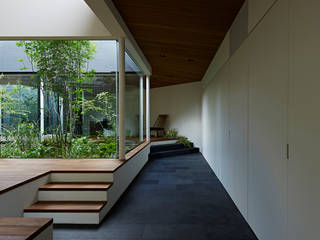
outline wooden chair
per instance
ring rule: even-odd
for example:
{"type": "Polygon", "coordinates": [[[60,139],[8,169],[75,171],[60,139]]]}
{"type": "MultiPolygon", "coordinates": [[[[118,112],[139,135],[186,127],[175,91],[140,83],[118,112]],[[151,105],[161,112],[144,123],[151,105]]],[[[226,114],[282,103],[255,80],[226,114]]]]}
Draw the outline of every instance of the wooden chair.
{"type": "Polygon", "coordinates": [[[153,127],[150,128],[150,133],[151,137],[153,132],[155,133],[155,137],[164,137],[165,135],[165,128],[167,123],[168,115],[164,114],[160,114],[162,115],[158,115],[158,117],[155,122],[153,126],[153,127]]]}

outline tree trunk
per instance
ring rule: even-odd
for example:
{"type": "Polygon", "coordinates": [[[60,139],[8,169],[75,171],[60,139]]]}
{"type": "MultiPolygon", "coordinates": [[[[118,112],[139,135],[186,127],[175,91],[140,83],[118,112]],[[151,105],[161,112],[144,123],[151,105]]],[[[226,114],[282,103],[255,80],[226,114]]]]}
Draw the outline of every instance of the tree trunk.
{"type": "Polygon", "coordinates": [[[68,87],[67,86],[68,93],[68,97],[69,113],[69,117],[70,133],[70,145],[72,142],[72,140],[74,136],[74,119],[73,115],[72,100],[72,93],[70,88],[68,87]]]}

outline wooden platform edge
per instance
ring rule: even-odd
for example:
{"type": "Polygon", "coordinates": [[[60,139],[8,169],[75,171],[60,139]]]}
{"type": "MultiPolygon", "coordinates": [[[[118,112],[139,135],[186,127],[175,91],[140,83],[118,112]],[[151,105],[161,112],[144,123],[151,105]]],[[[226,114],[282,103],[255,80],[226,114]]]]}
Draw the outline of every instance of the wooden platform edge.
{"type": "Polygon", "coordinates": [[[47,171],[47,172],[39,174],[39,175],[33,177],[21,182],[14,185],[10,186],[7,188],[0,190],[0,195],[14,189],[19,187],[36,180],[49,174],[50,174],[50,171],[47,171]]]}
{"type": "Polygon", "coordinates": [[[50,220],[45,224],[41,227],[35,232],[26,239],[26,240],[30,240],[34,239],[38,236],[45,230],[52,225],[53,225],[53,220],[51,217],[50,220]]]}
{"type": "MultiPolygon", "coordinates": [[[[101,171],[97,170],[50,170],[28,179],[24,181],[18,183],[14,185],[8,187],[4,189],[0,190],[0,195],[14,189],[19,187],[36,180],[49,174],[54,173],[113,173],[116,171],[131,159],[145,148],[152,142],[165,141],[176,140],[174,139],[158,138],[160,139],[151,139],[151,141],[145,141],[140,144],[135,148],[128,152],[125,156],[126,159],[121,161],[123,162],[113,170],[112,171],[102,170],[101,171]]],[[[107,160],[111,160],[109,159],[104,159],[107,160]]]]}

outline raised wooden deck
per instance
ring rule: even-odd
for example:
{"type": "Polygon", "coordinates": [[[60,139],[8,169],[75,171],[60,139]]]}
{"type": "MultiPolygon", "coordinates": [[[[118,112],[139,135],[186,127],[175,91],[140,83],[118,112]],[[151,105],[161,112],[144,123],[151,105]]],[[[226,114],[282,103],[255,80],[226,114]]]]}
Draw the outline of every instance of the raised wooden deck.
{"type": "MultiPolygon", "coordinates": [[[[127,161],[116,159],[0,159],[0,194],[8,191],[14,188],[29,182],[53,172],[107,172],[114,172],[127,161]]],[[[128,160],[138,153],[150,143],[148,142],[144,142],[137,147],[126,154],[126,160],[128,160]]],[[[163,138],[152,138],[151,141],[164,141],[169,139],[163,138]]]]}
{"type": "Polygon", "coordinates": [[[30,240],[35,238],[36,237],[53,223],[52,219],[32,218],[0,218],[0,239],[7,240],[30,240]]]}
{"type": "Polygon", "coordinates": [[[125,163],[125,161],[116,159],[0,159],[0,194],[14,188],[43,176],[52,172],[113,172],[123,164],[125,163]]]}

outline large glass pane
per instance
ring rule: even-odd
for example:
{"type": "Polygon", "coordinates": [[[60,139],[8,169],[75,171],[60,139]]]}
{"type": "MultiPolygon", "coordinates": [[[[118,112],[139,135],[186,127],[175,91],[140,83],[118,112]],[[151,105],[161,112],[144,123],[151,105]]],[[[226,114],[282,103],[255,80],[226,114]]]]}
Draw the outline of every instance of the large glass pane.
{"type": "Polygon", "coordinates": [[[0,41],[0,109],[1,157],[28,158],[117,158],[117,70],[117,41],[70,41],[54,40],[52,41],[0,41]]]}
{"type": "MultiPolygon", "coordinates": [[[[140,78],[142,77],[142,73],[140,69],[134,62],[126,52],[125,56],[126,78],[125,102],[126,104],[125,120],[126,132],[126,151],[129,151],[139,145],[141,142],[139,134],[140,124],[140,78]]],[[[142,108],[142,112],[144,111],[142,108]]]]}
{"type": "Polygon", "coordinates": [[[0,74],[0,110],[1,114],[0,121],[0,131],[2,136],[6,136],[9,132],[15,129],[17,125],[24,123],[37,123],[39,118],[38,103],[38,88],[36,83],[35,85],[31,79],[34,79],[34,75],[28,74],[0,74]]]}

